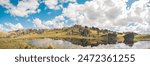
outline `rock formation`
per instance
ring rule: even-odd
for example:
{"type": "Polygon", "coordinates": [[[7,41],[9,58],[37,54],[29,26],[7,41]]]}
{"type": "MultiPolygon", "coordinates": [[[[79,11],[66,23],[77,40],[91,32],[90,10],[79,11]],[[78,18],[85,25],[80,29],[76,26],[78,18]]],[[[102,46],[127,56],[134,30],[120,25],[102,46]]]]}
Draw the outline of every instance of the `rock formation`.
{"type": "Polygon", "coordinates": [[[124,43],[130,46],[132,46],[134,43],[134,33],[126,33],[124,37],[124,43]]]}

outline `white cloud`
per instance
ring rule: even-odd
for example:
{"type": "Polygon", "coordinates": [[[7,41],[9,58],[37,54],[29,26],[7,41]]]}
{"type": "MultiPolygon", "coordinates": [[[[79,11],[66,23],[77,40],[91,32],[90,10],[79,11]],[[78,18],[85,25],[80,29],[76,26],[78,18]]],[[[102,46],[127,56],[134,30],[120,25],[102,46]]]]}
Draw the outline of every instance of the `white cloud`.
{"type": "MultiPolygon", "coordinates": [[[[43,21],[37,18],[33,20],[34,25],[39,28],[61,28],[65,26],[66,26],[65,21],[67,19],[63,18],[66,17],[68,18],[75,23],[78,24],[85,26],[93,26],[98,27],[102,29],[108,29],[121,32],[132,31],[140,33],[150,33],[150,7],[146,7],[149,6],[149,0],[138,0],[132,4],[131,8],[130,9],[126,9],[127,6],[126,3],[129,0],[92,0],[88,1],[84,4],[80,4],[76,3],[76,0],[62,0],[62,2],[73,2],[75,3],[70,3],[68,7],[67,8],[63,8],[63,13],[55,18],[51,20],[43,21]]],[[[26,0],[20,1],[18,5],[17,6],[13,6],[10,2],[9,0],[0,0],[0,4],[6,8],[8,9],[8,13],[10,13],[15,16],[20,16],[22,17],[30,15],[28,14],[33,14],[41,11],[37,9],[39,5],[38,0],[26,0]]],[[[43,0],[43,1],[48,8],[51,9],[58,9],[61,7],[62,9],[62,5],[58,5],[58,0],[43,0]]]]}
{"type": "Polygon", "coordinates": [[[26,17],[25,16],[27,17],[29,14],[32,14],[40,12],[40,11],[41,10],[37,9],[39,5],[38,0],[25,0],[19,1],[19,4],[18,2],[17,6],[12,5],[9,0],[0,0],[2,6],[8,9],[7,12],[8,13],[9,13],[14,16],[26,17]]]}
{"type": "Polygon", "coordinates": [[[148,32],[150,27],[150,7],[147,7],[149,0],[141,0],[137,1],[131,6],[130,10],[127,10],[126,7],[127,6],[126,4],[127,0],[92,0],[90,1],[89,1],[84,4],[71,3],[68,7],[69,8],[64,8],[63,13],[62,15],[69,18],[78,24],[82,25],[93,26],[95,26],[104,29],[106,28],[107,29],[118,31],[120,32],[125,31],[132,31],[140,33],[146,33],[150,33],[150,32],[148,32]],[[127,26],[131,23],[136,24],[133,26],[127,26]]]}
{"type": "Polygon", "coordinates": [[[46,29],[59,28],[63,28],[65,26],[64,22],[65,20],[63,16],[56,16],[58,17],[54,17],[56,18],[52,20],[43,21],[38,18],[34,19],[33,22],[34,26],[37,28],[42,29],[46,29]]]}
{"type": "Polygon", "coordinates": [[[56,19],[45,21],[45,25],[49,26],[51,28],[62,28],[67,25],[64,24],[65,19],[64,16],[61,15],[56,17],[54,18],[56,19]]]}
{"type": "Polygon", "coordinates": [[[38,18],[37,18],[33,20],[33,24],[34,24],[36,28],[43,29],[48,29],[49,27],[43,24],[41,20],[38,18]]]}
{"type": "Polygon", "coordinates": [[[56,9],[56,10],[60,8],[57,4],[58,4],[58,0],[44,0],[45,5],[50,9],[56,9]]]}
{"type": "Polygon", "coordinates": [[[75,0],[61,0],[59,1],[63,3],[70,2],[75,3],[77,1],[75,0]]]}
{"type": "Polygon", "coordinates": [[[0,0],[0,5],[1,5],[8,9],[13,8],[15,7],[10,3],[10,0],[0,0]]]}
{"type": "Polygon", "coordinates": [[[43,1],[48,8],[51,9],[57,10],[61,8],[63,8],[62,5],[62,3],[67,3],[68,2],[72,3],[76,3],[76,0],[43,0],[43,1]],[[61,3],[61,4],[60,5],[60,3],[61,3]]]}
{"type": "Polygon", "coordinates": [[[10,31],[19,30],[24,28],[21,24],[21,23],[14,24],[10,23],[4,23],[4,31],[10,31]]]}

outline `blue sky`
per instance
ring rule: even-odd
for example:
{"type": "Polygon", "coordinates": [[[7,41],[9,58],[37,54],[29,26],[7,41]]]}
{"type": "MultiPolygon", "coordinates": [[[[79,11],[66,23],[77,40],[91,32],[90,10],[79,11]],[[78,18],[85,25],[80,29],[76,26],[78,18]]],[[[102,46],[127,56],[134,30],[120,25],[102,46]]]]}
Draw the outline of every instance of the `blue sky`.
{"type": "MultiPolygon", "coordinates": [[[[55,10],[53,9],[48,9],[46,5],[44,3],[40,3],[39,7],[37,8],[41,10],[40,13],[32,14],[31,14],[27,17],[14,16],[9,13],[6,13],[7,10],[9,10],[4,7],[0,5],[0,11],[1,9],[0,14],[0,21],[1,19],[0,24],[3,24],[7,22],[11,22],[13,24],[21,23],[25,28],[33,28],[32,20],[36,18],[38,18],[42,20],[50,20],[56,17],[57,16],[62,14],[62,9],[55,10]]],[[[15,6],[17,6],[18,2],[22,0],[10,0],[11,3],[15,6]]],[[[67,8],[70,2],[65,2],[67,3],[58,3],[60,4],[64,7],[67,8]]],[[[77,3],[82,4],[83,4],[88,0],[77,0],[77,3]]]]}
{"type": "MultiPolygon", "coordinates": [[[[89,4],[89,6],[92,0],[33,0],[33,4],[27,0],[21,1],[23,0],[0,0],[0,29],[1,29],[0,31],[7,31],[17,29],[18,25],[19,26],[24,29],[31,28],[40,28],[40,27],[44,28],[48,28],[52,27],[53,28],[58,28],[56,27],[58,22],[59,23],[61,24],[58,24],[58,27],[63,25],[64,26],[70,26],[78,23],[79,19],[78,16],[88,15],[88,12],[87,14],[82,11],[78,12],[78,13],[82,13],[82,15],[81,14],[77,16],[75,17],[70,16],[70,14],[68,15],[67,13],[65,14],[64,15],[65,11],[63,10],[67,9],[66,10],[74,6],[70,6],[70,4],[73,4],[75,7],[75,11],[77,6],[77,5],[81,6],[85,4],[87,6],[82,6],[84,7],[88,7],[87,4],[89,4]],[[29,5],[30,5],[34,7],[27,6],[25,9],[24,6],[29,5]],[[78,20],[75,20],[73,19],[77,17],[78,19],[78,20]],[[85,3],[89,1],[90,3],[85,3]],[[21,6],[24,8],[19,8],[21,6]],[[50,1],[54,1],[55,2],[50,2],[50,1]],[[62,22],[62,23],[59,22],[63,21],[62,22]],[[63,20],[62,18],[63,15],[63,20]],[[51,23],[54,22],[56,23],[51,23]],[[49,24],[51,25],[48,25],[49,24]]],[[[138,0],[127,0],[129,1],[123,3],[127,4],[124,6],[122,6],[126,8],[126,10],[130,10],[131,6],[132,8],[133,3],[137,1],[138,0]]],[[[129,21],[131,24],[133,20],[131,19],[129,21]]],[[[91,25],[96,25],[96,23],[92,23],[91,25]]],[[[79,7],[81,11],[82,10],[83,9],[79,7]]],[[[135,24],[139,24],[137,23],[132,23],[135,24]]],[[[113,29],[116,30],[120,30],[118,29],[113,29]]],[[[91,15],[89,18],[92,17],[91,15]]],[[[92,5],[94,6],[95,4],[92,5]]],[[[117,17],[116,14],[115,16],[117,17]]],[[[32,0],[28,0],[30,1],[32,0]]],[[[94,2],[94,3],[96,2],[92,1],[94,2]]],[[[117,8],[116,6],[115,8],[117,8]]],[[[72,10],[74,10],[73,8],[72,10]]],[[[111,17],[110,15],[109,17],[111,17]]],[[[83,19],[82,21],[84,21],[83,19]]],[[[119,24],[118,26],[120,26],[119,24]]],[[[86,10],[85,11],[86,13],[86,10]]]]}

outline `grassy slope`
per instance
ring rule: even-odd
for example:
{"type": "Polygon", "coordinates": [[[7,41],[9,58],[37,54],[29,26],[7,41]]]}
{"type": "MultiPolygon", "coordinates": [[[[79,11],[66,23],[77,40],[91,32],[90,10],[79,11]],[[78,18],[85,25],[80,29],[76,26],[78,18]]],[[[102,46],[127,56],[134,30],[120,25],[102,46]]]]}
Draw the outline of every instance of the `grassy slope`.
{"type": "MultiPolygon", "coordinates": [[[[17,39],[30,39],[43,38],[72,38],[85,39],[100,39],[99,36],[101,36],[101,33],[98,37],[98,35],[96,35],[95,31],[89,31],[92,33],[89,33],[95,37],[87,37],[79,35],[68,35],[66,34],[70,31],[64,31],[64,29],[56,29],[58,30],[53,30],[47,31],[42,34],[36,34],[32,33],[24,35],[21,35],[16,38],[17,39]]],[[[71,30],[77,30],[75,29],[71,28],[73,29],[71,30]]]]}
{"type": "MultiPolygon", "coordinates": [[[[135,35],[134,40],[135,41],[150,41],[150,34],[138,34],[140,35],[135,35]]],[[[121,35],[117,35],[118,39],[118,42],[122,42],[124,40],[123,36],[125,35],[123,34],[121,35]]]]}
{"type": "Polygon", "coordinates": [[[141,35],[136,35],[135,37],[135,41],[142,41],[147,40],[145,41],[150,41],[150,34],[143,34],[141,35]]]}
{"type": "MultiPolygon", "coordinates": [[[[25,49],[30,48],[38,48],[34,46],[31,46],[31,45],[24,42],[19,39],[31,39],[46,38],[57,38],[61,39],[68,38],[83,39],[97,39],[95,40],[101,39],[97,37],[99,36],[97,36],[95,31],[89,31],[92,33],[89,33],[95,37],[86,37],[79,35],[68,35],[66,34],[70,31],[63,31],[66,29],[56,29],[58,30],[53,30],[47,31],[41,34],[32,33],[23,35],[20,35],[14,38],[0,38],[0,48],[9,48],[13,49],[17,48],[15,49],[20,48],[24,49],[27,48],[25,49]]],[[[1,33],[0,32],[0,36],[2,37],[7,34],[1,33]]],[[[48,46],[47,48],[54,48],[52,46],[48,46]]],[[[72,30],[76,30],[78,29],[72,28],[70,29],[72,30]]]]}
{"type": "Polygon", "coordinates": [[[123,39],[124,34],[118,34],[117,36],[117,40],[119,43],[123,43],[124,39],[124,37],[123,39]]]}
{"type": "MultiPolygon", "coordinates": [[[[24,42],[19,39],[31,39],[46,38],[60,38],[58,39],[66,38],[85,39],[93,39],[98,41],[98,40],[102,39],[101,36],[105,34],[101,33],[97,34],[97,31],[95,30],[90,30],[90,35],[92,36],[87,36],[87,37],[79,35],[81,34],[73,35],[68,35],[67,33],[71,31],[71,30],[78,31],[78,28],[66,28],[62,29],[56,29],[43,32],[45,33],[39,34],[33,33],[31,32],[30,34],[20,35],[14,38],[1,38],[4,37],[6,35],[8,35],[8,33],[6,33],[0,32],[0,48],[38,48],[34,46],[31,46],[31,45],[24,42]],[[67,29],[69,30],[66,30],[67,29]]],[[[135,41],[145,40],[147,40],[145,39],[150,40],[150,35],[136,35],[135,37],[135,41]]],[[[118,34],[117,37],[118,42],[123,42],[124,39],[123,38],[124,34],[118,34]]],[[[52,48],[50,45],[48,48],[52,48]]]]}
{"type": "MultiPolygon", "coordinates": [[[[39,48],[40,49],[42,47],[37,47],[30,44],[27,44],[27,43],[15,38],[5,38],[8,34],[9,33],[1,32],[0,33],[0,49],[7,49],[5,48],[10,49],[32,49],[30,48],[34,49],[38,49],[39,48]]],[[[49,49],[53,47],[49,46],[48,49],[49,47],[49,49]]]]}
{"type": "Polygon", "coordinates": [[[5,32],[0,32],[0,38],[4,37],[9,34],[5,32]]]}
{"type": "Polygon", "coordinates": [[[23,49],[37,48],[38,47],[32,46],[31,45],[21,41],[21,40],[10,39],[4,38],[2,39],[1,37],[0,42],[0,48],[3,49],[7,48],[10,49],[20,49],[18,48],[23,49]]]}

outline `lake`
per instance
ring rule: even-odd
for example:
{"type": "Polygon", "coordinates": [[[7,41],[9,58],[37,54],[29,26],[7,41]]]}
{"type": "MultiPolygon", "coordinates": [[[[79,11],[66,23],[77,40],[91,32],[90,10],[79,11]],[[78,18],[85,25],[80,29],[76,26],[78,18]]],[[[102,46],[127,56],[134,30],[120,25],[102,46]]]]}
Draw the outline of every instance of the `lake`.
{"type": "Polygon", "coordinates": [[[54,39],[56,40],[52,39],[48,39],[48,38],[46,39],[41,39],[29,40],[25,40],[25,42],[26,42],[33,45],[41,47],[46,47],[50,45],[55,49],[150,49],[150,41],[142,41],[136,42],[129,44],[131,43],[127,44],[125,43],[121,43],[111,44],[101,43],[97,41],[95,42],[90,42],[95,40],[82,40],[84,39],[80,40],[82,39],[78,40],[71,40],[73,41],[67,40],[62,40],[56,39],[58,40],[54,39]]]}

